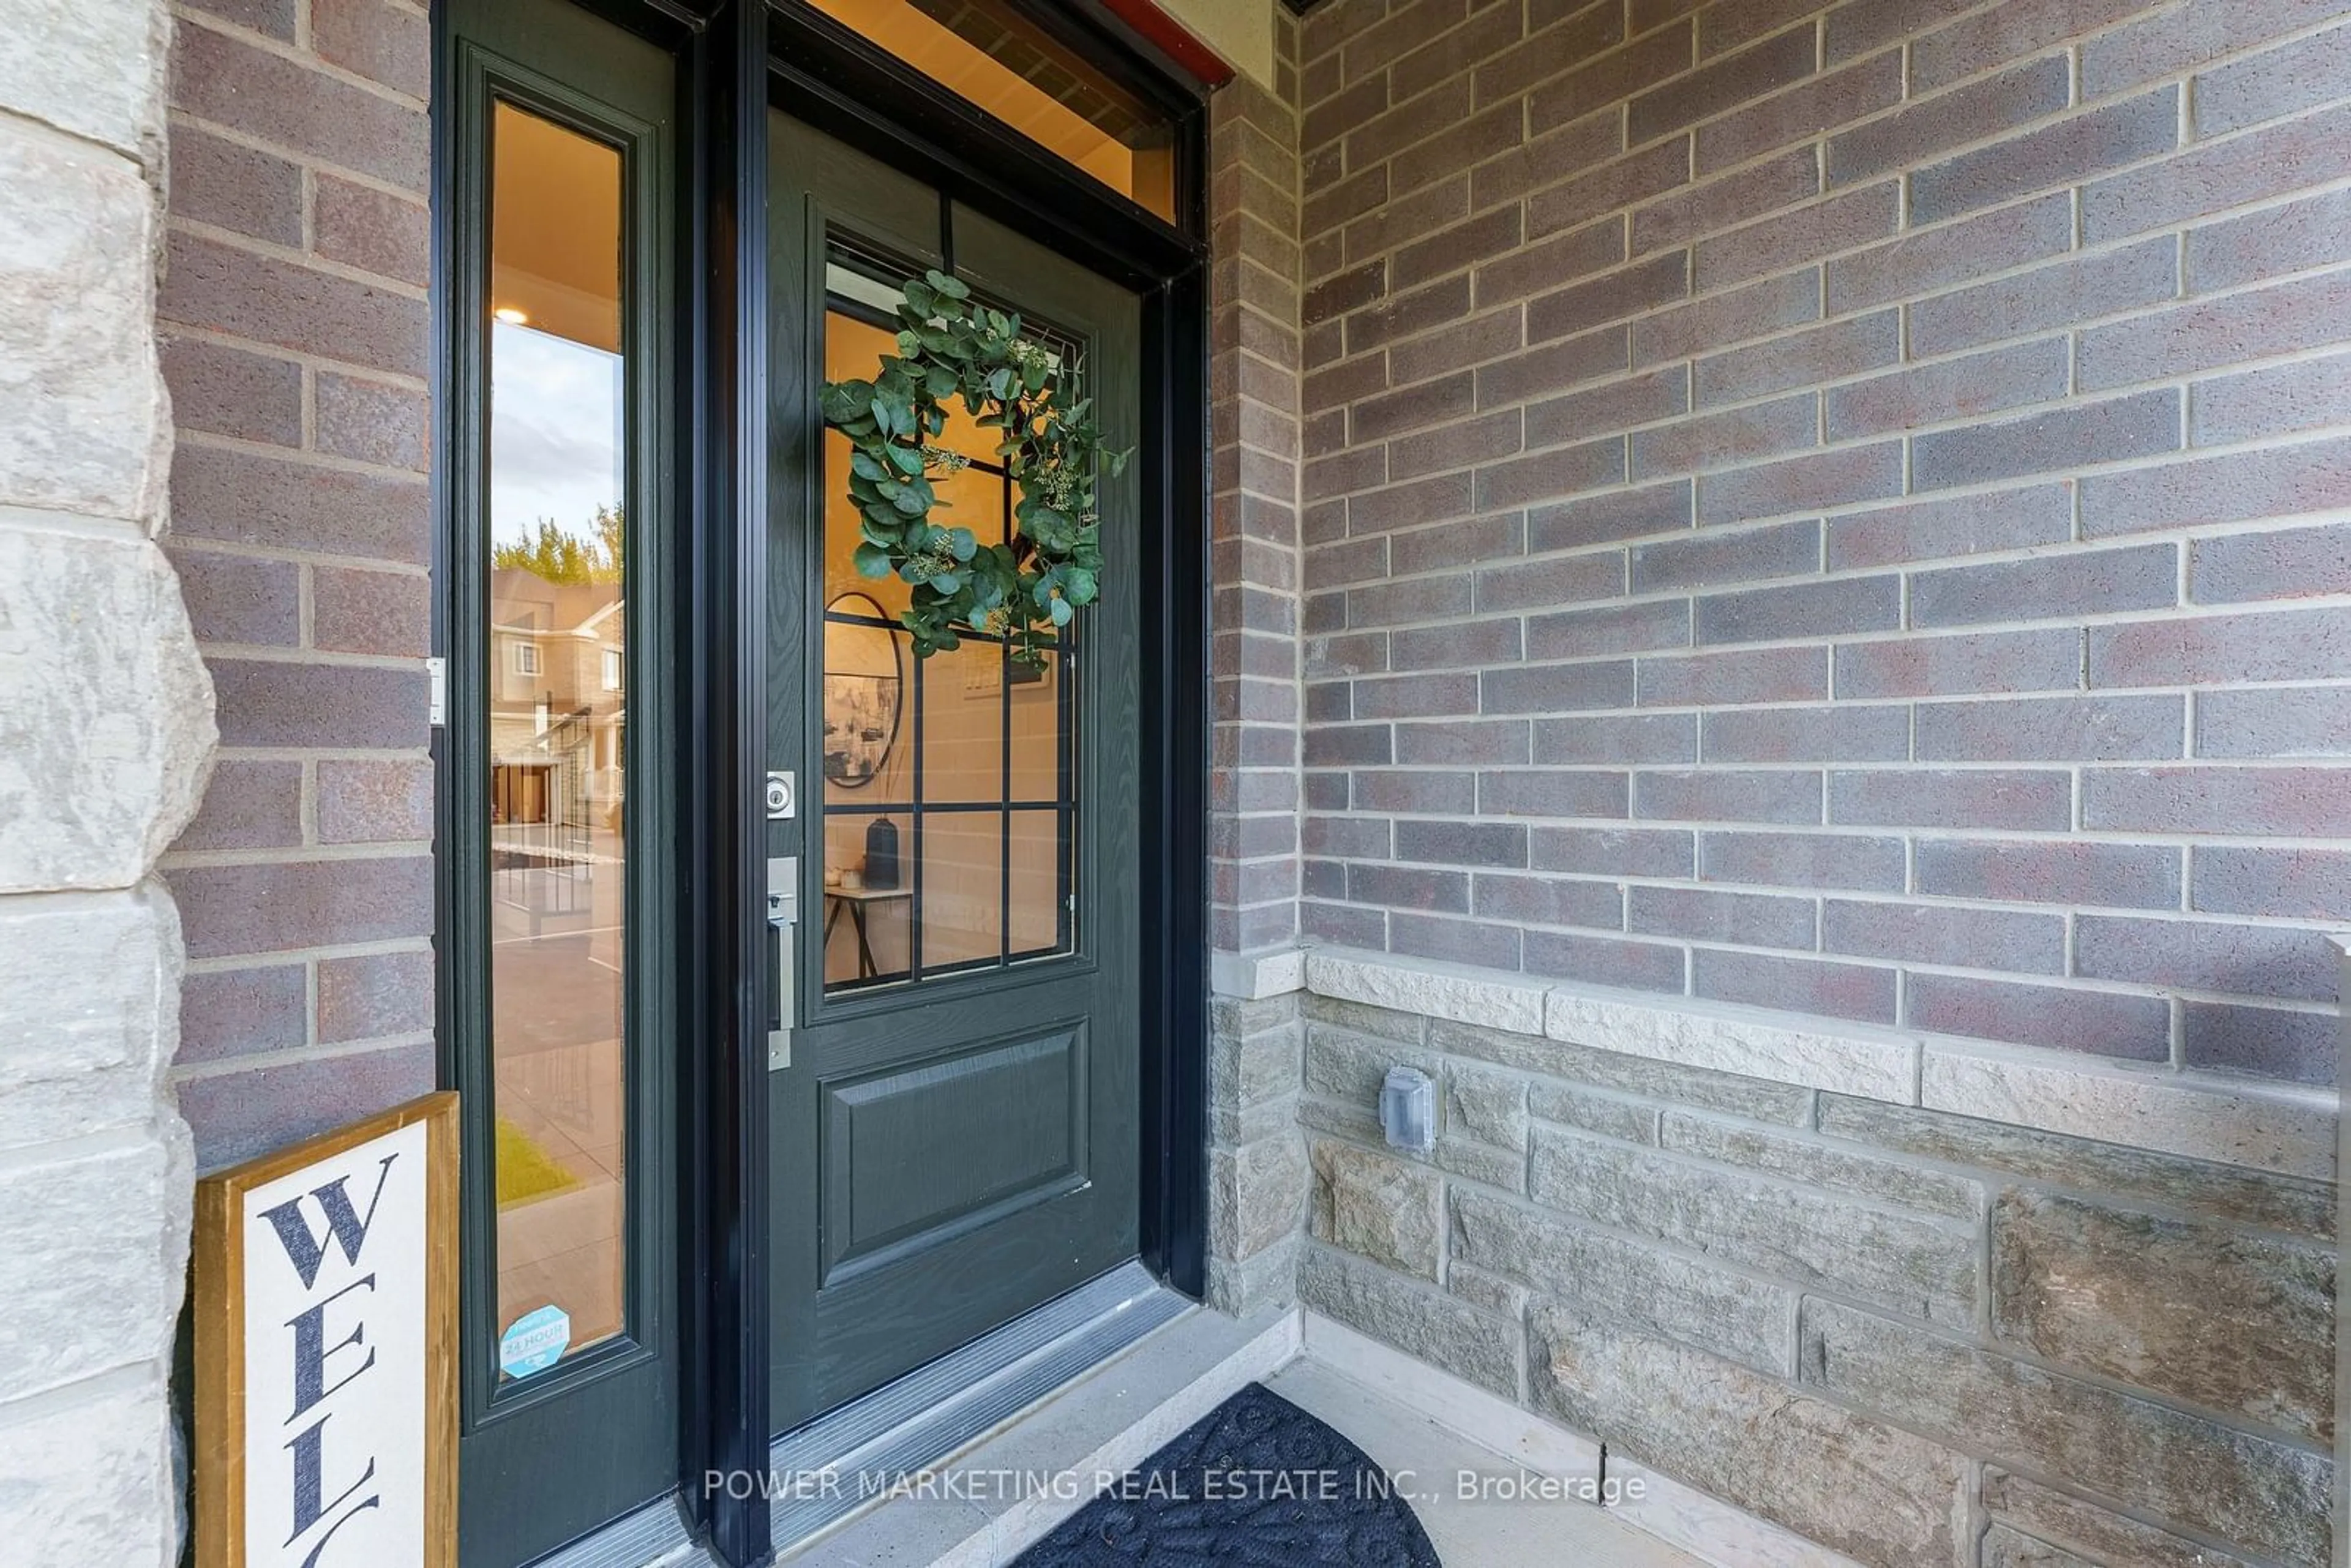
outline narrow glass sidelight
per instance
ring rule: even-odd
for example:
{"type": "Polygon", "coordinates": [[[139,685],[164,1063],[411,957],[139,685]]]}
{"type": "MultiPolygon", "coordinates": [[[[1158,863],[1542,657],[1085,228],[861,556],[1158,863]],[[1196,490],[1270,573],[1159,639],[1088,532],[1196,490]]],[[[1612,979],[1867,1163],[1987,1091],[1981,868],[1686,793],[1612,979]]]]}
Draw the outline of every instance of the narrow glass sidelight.
{"type": "Polygon", "coordinates": [[[494,1080],[497,1362],[502,1380],[526,1378],[626,1329],[626,1294],[628,841],[629,488],[622,260],[623,161],[617,149],[503,101],[493,110],[487,351],[487,756],[489,983],[494,1080]]]}
{"type": "MultiPolygon", "coordinates": [[[[1081,621],[1039,667],[1010,660],[1003,639],[967,632],[960,647],[918,660],[895,616],[911,601],[907,585],[895,578],[864,579],[853,566],[862,522],[848,492],[850,443],[836,431],[824,433],[823,910],[820,929],[830,992],[991,969],[1071,952],[1079,906],[1073,877],[1078,796],[1075,736],[1081,621]]],[[[937,443],[965,460],[957,471],[935,479],[941,523],[968,528],[984,543],[1006,541],[1014,524],[1012,485],[997,453],[998,432],[978,426],[957,402],[937,443]]],[[[837,259],[828,267],[824,350],[827,379],[871,376],[882,355],[894,353],[895,290],[860,267],[837,259]]],[[[1054,351],[1075,355],[1076,345],[1054,342],[1054,351]]]]}

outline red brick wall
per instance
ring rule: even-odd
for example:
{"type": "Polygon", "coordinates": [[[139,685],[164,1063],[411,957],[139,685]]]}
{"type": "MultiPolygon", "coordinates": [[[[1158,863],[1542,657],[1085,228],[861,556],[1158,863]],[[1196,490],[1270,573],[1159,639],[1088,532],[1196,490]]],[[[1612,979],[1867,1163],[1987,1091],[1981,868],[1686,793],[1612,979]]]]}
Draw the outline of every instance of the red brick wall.
{"type": "Polygon", "coordinates": [[[1305,931],[1324,941],[2165,1063],[2332,1082],[2335,977],[2320,929],[2351,916],[2351,32],[2335,0],[1330,0],[1303,24],[1305,931]]]}
{"type": "Polygon", "coordinates": [[[429,28],[424,7],[384,0],[215,0],[179,5],[170,125],[171,197],[160,328],[180,441],[172,474],[172,550],[218,694],[222,757],[203,810],[163,864],[183,915],[189,956],[177,1073],[182,1106],[207,1166],[245,1156],[433,1087],[432,784],[425,747],[431,515],[427,471],[429,28]]]}

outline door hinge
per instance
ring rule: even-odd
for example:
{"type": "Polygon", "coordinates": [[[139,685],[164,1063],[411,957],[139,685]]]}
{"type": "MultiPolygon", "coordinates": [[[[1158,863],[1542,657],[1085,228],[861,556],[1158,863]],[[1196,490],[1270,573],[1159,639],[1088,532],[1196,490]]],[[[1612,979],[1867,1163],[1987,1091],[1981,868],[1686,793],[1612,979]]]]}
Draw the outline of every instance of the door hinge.
{"type": "Polygon", "coordinates": [[[425,662],[428,679],[428,725],[433,728],[445,726],[447,687],[445,657],[431,655],[425,662]]]}

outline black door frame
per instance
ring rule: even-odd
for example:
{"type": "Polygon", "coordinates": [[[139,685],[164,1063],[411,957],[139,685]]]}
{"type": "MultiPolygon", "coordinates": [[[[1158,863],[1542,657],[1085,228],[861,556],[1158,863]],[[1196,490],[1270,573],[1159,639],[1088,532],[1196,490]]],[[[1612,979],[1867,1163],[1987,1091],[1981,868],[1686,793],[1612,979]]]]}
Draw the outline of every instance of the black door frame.
{"type": "MultiPolygon", "coordinates": [[[[683,147],[676,257],[682,542],[678,623],[689,629],[674,694],[684,749],[679,857],[689,881],[681,915],[678,1252],[683,1274],[679,1490],[695,1528],[725,1563],[747,1568],[771,1556],[768,1501],[757,1487],[706,1486],[705,1477],[764,1475],[768,1444],[767,1023],[763,996],[764,596],[769,454],[767,340],[766,110],[777,108],[847,140],[1137,291],[1143,299],[1143,833],[1141,1260],[1170,1287],[1196,1298],[1206,1293],[1208,678],[1207,113],[1204,89],[1096,0],[1008,0],[1042,29],[1166,113],[1177,130],[1175,225],[1111,193],[823,15],[784,0],[580,0],[589,8],[676,53],[683,147]]],[[[449,115],[434,114],[434,392],[445,445],[458,272],[449,241],[458,158],[449,115]]],[[[452,513],[443,498],[435,543],[434,651],[465,632],[444,603],[452,513]]],[[[455,1080],[457,1034],[443,1030],[444,1082],[455,1080]]],[[[455,879],[445,864],[440,875],[444,933],[455,879]]],[[[449,104],[451,84],[436,79],[434,103],[449,104]]]]}

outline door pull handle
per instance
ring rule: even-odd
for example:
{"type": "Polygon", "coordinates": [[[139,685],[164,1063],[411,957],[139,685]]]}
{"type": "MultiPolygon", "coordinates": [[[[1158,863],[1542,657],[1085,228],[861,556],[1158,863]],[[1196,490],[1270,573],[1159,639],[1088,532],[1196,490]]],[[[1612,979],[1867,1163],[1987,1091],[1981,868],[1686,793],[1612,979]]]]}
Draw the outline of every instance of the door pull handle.
{"type": "Polygon", "coordinates": [[[773,1071],[791,1066],[792,1029],[795,1011],[795,967],[792,937],[799,920],[798,856],[768,859],[766,895],[767,920],[772,939],[768,946],[769,969],[768,993],[770,999],[768,1039],[768,1066],[773,1071]]]}

